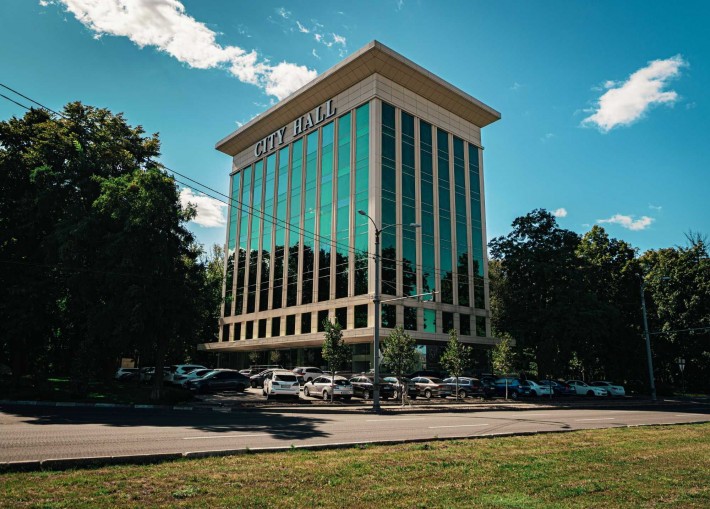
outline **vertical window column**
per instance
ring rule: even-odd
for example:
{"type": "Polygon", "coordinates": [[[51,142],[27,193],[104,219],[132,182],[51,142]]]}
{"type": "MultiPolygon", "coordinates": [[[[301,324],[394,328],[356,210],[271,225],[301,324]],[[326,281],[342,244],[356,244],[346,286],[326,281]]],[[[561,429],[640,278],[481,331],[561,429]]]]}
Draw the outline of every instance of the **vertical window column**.
{"type": "Polygon", "coordinates": [[[333,157],[334,125],[332,121],[321,129],[321,155],[319,225],[319,269],[317,290],[319,303],[330,299],[331,264],[332,236],[333,180],[333,157]]]}
{"type": "Polygon", "coordinates": [[[447,132],[437,128],[438,197],[439,201],[438,213],[439,217],[439,242],[440,262],[439,273],[441,280],[441,303],[453,304],[452,246],[451,229],[451,209],[449,163],[449,136],[447,132]]]}
{"type": "Polygon", "coordinates": [[[262,209],[263,225],[262,245],[260,266],[261,270],[259,296],[259,310],[262,311],[269,309],[270,274],[272,257],[273,256],[271,243],[273,230],[275,226],[273,218],[276,216],[274,208],[274,199],[276,168],[276,154],[272,154],[266,160],[266,166],[264,180],[264,205],[262,209]]]}
{"type": "Polygon", "coordinates": [[[401,118],[401,126],[402,136],[401,145],[402,173],[400,194],[401,198],[402,250],[401,256],[402,266],[402,287],[403,295],[417,295],[417,274],[416,270],[417,250],[417,229],[410,226],[412,223],[416,223],[416,198],[414,117],[402,111],[401,118]]]}
{"type": "Polygon", "coordinates": [[[304,233],[302,267],[302,287],[301,304],[308,304],[313,302],[314,255],[315,245],[315,220],[317,211],[316,206],[317,169],[319,132],[315,132],[307,136],[306,146],[305,189],[304,233]]]}
{"type": "Polygon", "coordinates": [[[277,183],[276,190],[276,201],[274,205],[275,228],[274,243],[274,254],[273,263],[274,269],[273,282],[272,309],[278,309],[282,307],[282,298],[284,282],[285,238],[287,215],[288,181],[289,175],[288,169],[289,165],[289,147],[287,146],[279,151],[279,157],[277,183]]]}
{"type": "Polygon", "coordinates": [[[453,136],[454,173],[456,250],[455,255],[456,265],[455,269],[457,282],[458,305],[465,306],[470,306],[468,267],[468,228],[466,218],[466,176],[464,154],[464,142],[459,138],[453,136]]]}
{"type": "Polygon", "coordinates": [[[384,229],[386,226],[397,224],[396,196],[397,192],[396,172],[396,138],[395,107],[383,102],[382,107],[381,161],[382,209],[380,228],[384,228],[381,235],[381,294],[386,295],[397,295],[396,277],[397,273],[397,227],[384,229]]]}
{"type": "Polygon", "coordinates": [[[237,240],[239,216],[239,209],[238,205],[240,196],[240,186],[242,174],[238,173],[232,176],[229,210],[229,227],[227,245],[227,262],[225,275],[224,308],[223,316],[227,317],[232,315],[234,277],[235,273],[235,251],[237,240]]]}
{"type": "Polygon", "coordinates": [[[292,144],[293,151],[292,158],[290,193],[289,221],[290,225],[289,232],[288,271],[287,279],[288,283],[287,292],[287,306],[297,306],[298,286],[299,258],[300,233],[302,226],[302,216],[301,212],[302,196],[302,180],[303,140],[298,140],[292,144]]]}
{"type": "Polygon", "coordinates": [[[484,252],[482,228],[482,219],[480,192],[479,151],[477,147],[469,144],[468,148],[471,216],[472,234],[473,274],[474,288],[474,308],[485,309],[484,283],[484,252]]]}
{"type": "Polygon", "coordinates": [[[350,244],[350,201],[351,195],[350,191],[351,167],[350,163],[351,157],[351,114],[347,113],[338,120],[337,183],[336,233],[335,244],[335,276],[336,298],[348,297],[349,258],[350,244]]]}
{"type": "Polygon", "coordinates": [[[354,247],[356,251],[355,257],[354,280],[354,295],[368,294],[368,235],[370,223],[368,218],[357,213],[360,210],[368,211],[369,165],[369,102],[356,109],[355,156],[354,188],[355,198],[355,206],[353,211],[354,219],[354,247]]]}
{"type": "MultiPolygon", "coordinates": [[[[236,296],[235,309],[235,315],[243,314],[245,297],[245,283],[250,221],[251,192],[254,168],[251,166],[242,171],[243,175],[243,182],[240,205],[239,234],[239,242],[237,268],[237,282],[235,292],[236,296]]],[[[240,339],[235,336],[235,340],[240,339]]]]}
{"type": "Polygon", "coordinates": [[[434,196],[433,167],[432,126],[420,119],[420,161],[421,183],[421,221],[422,251],[422,289],[423,293],[436,291],[435,247],[434,196]]]}
{"type": "Polygon", "coordinates": [[[254,168],[253,194],[251,206],[250,237],[250,245],[247,294],[247,313],[253,313],[256,309],[257,272],[258,272],[261,218],[263,209],[263,176],[264,166],[263,160],[255,163],[254,168]]]}

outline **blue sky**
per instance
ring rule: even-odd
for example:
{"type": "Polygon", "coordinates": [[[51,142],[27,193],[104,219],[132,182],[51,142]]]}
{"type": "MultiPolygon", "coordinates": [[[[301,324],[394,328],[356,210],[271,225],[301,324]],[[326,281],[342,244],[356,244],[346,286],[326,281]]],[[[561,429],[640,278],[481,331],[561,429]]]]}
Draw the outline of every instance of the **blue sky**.
{"type": "MultiPolygon", "coordinates": [[[[483,132],[488,239],[507,233],[514,218],[539,207],[557,212],[560,226],[582,233],[598,222],[614,237],[623,239],[642,250],[685,244],[687,231],[710,234],[710,143],[708,139],[710,64],[710,2],[596,1],[433,1],[393,0],[350,2],[329,1],[143,0],[2,0],[0,7],[0,42],[1,82],[54,109],[74,100],[124,113],[130,123],[160,134],[164,164],[223,193],[227,193],[230,158],[214,150],[214,143],[341,59],[376,39],[501,112],[504,118],[483,132]]],[[[189,225],[202,244],[225,243],[225,209],[188,191],[185,197],[199,204],[200,222],[189,225]]],[[[22,108],[0,98],[0,119],[23,115],[22,108]]]]}

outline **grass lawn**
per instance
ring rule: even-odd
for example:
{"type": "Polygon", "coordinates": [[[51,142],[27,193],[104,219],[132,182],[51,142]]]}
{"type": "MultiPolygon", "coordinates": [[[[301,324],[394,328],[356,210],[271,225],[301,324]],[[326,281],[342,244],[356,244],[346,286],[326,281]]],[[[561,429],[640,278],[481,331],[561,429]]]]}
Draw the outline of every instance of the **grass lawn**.
{"type": "Polygon", "coordinates": [[[710,424],[612,429],[520,437],[436,442],[323,451],[294,450],[277,453],[255,454],[198,460],[184,460],[148,466],[121,466],[61,472],[0,474],[0,507],[74,508],[89,507],[126,507],[335,508],[520,508],[710,507],[710,424]]]}

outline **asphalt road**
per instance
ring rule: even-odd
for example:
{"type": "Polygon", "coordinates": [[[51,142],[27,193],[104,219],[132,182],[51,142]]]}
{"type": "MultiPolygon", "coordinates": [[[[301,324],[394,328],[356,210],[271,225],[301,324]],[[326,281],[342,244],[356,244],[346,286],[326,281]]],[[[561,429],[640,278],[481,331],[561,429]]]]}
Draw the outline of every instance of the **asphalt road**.
{"type": "Polygon", "coordinates": [[[0,463],[36,460],[228,450],[277,448],[295,446],[415,439],[493,435],[525,432],[585,429],[654,424],[692,423],[710,420],[710,407],[702,406],[682,406],[653,409],[545,409],[521,411],[419,412],[379,415],[366,412],[346,412],[322,408],[302,410],[278,409],[247,410],[227,413],[164,411],[129,409],[78,408],[16,406],[0,408],[0,463]]]}

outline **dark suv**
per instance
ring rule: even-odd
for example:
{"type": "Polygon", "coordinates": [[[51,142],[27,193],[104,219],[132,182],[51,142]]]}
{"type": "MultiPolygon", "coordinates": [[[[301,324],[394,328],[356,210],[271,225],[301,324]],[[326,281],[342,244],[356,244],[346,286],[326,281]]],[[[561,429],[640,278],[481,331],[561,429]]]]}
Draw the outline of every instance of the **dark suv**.
{"type": "MultiPolygon", "coordinates": [[[[359,397],[366,400],[372,398],[374,386],[374,377],[363,375],[358,375],[350,378],[350,383],[352,384],[354,396],[359,397]]],[[[385,400],[393,396],[394,392],[394,388],[391,384],[384,381],[385,380],[380,380],[379,389],[380,397],[385,400]]]]}
{"type": "MultiPolygon", "coordinates": [[[[475,378],[463,377],[459,377],[458,382],[458,390],[459,398],[472,397],[478,397],[487,399],[492,398],[495,394],[495,388],[488,384],[484,384],[479,380],[475,378]]],[[[456,380],[453,376],[444,380],[444,383],[450,385],[451,391],[454,396],[456,393],[456,380]]]]}
{"type": "Polygon", "coordinates": [[[199,379],[190,380],[186,383],[186,387],[199,393],[216,392],[226,390],[232,390],[242,392],[249,386],[249,378],[234,370],[216,370],[199,379]]]}

